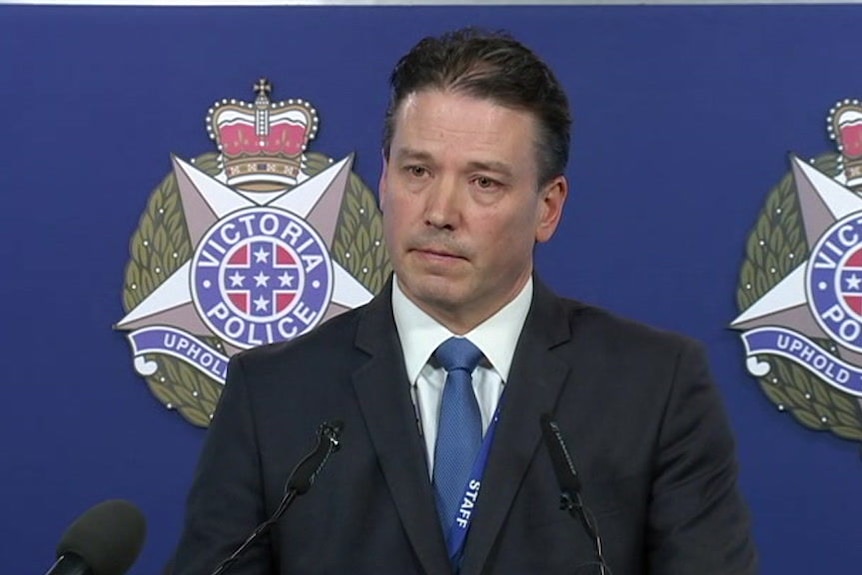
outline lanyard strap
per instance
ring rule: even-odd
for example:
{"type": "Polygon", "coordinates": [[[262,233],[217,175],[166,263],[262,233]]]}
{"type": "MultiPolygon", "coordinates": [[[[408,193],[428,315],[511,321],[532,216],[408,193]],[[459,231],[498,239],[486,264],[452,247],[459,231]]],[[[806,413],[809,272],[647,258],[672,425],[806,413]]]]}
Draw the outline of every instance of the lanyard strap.
{"type": "Polygon", "coordinates": [[[457,570],[472,520],[491,446],[493,442],[500,411],[501,398],[475,460],[466,486],[460,507],[453,523],[450,528],[446,539],[447,549],[451,563],[457,570]]]}

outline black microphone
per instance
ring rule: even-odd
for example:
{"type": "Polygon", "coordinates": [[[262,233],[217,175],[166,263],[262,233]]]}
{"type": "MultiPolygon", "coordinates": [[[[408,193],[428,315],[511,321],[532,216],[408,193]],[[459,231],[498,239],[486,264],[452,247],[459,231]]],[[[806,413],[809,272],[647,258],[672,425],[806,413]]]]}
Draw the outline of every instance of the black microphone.
{"type": "Polygon", "coordinates": [[[146,533],[146,522],[141,512],[131,503],[121,500],[107,500],[89,509],[71,524],[64,533],[57,547],[57,560],[45,575],[123,575],[135,561],[142,547],[146,533]]]}
{"type": "Polygon", "coordinates": [[[218,565],[211,575],[222,575],[237,561],[251,544],[270,529],[285,512],[297,496],[305,494],[311,487],[332,454],[340,449],[340,436],[344,426],[343,422],[339,420],[322,423],[318,429],[317,443],[313,450],[304,456],[293,469],[285,483],[284,495],[275,511],[267,520],[260,524],[242,544],[227,558],[218,565]]]}
{"type": "Polygon", "coordinates": [[[602,544],[594,516],[583,502],[581,494],[581,481],[573,460],[567,448],[559,426],[550,414],[544,414],[539,418],[542,432],[561,491],[560,500],[560,509],[566,511],[573,517],[578,517],[594,543],[597,557],[597,562],[601,575],[611,574],[611,570],[607,565],[603,557],[602,544]]]}
{"type": "Polygon", "coordinates": [[[561,500],[561,509],[569,509],[568,504],[577,504],[580,498],[581,482],[573,461],[567,449],[558,425],[549,414],[542,414],[541,419],[541,426],[544,438],[561,491],[561,497],[568,498],[565,502],[561,500]]]}
{"type": "Polygon", "coordinates": [[[339,450],[340,446],[340,436],[344,426],[342,421],[335,420],[331,422],[325,422],[318,428],[318,442],[313,451],[308,454],[299,462],[291,473],[286,484],[286,491],[295,490],[297,496],[307,492],[326,463],[331,454],[339,450]]]}

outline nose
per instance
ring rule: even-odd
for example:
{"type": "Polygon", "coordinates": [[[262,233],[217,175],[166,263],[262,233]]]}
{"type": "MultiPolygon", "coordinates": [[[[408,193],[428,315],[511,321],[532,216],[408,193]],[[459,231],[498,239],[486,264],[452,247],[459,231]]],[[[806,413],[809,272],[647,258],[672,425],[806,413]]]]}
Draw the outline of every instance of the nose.
{"type": "Polygon", "coordinates": [[[425,212],[425,221],[426,225],[442,229],[453,229],[457,226],[460,215],[460,199],[456,183],[448,178],[440,178],[427,190],[425,212]]]}

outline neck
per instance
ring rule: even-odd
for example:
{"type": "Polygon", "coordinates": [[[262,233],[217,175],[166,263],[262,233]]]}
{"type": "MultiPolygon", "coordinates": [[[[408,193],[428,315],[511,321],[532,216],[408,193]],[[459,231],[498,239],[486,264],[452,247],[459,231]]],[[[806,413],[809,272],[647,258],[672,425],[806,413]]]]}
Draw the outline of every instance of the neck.
{"type": "Polygon", "coordinates": [[[531,277],[531,273],[525,276],[522,281],[518,282],[510,293],[495,306],[478,307],[467,305],[433,305],[423,301],[418,301],[405,291],[397,281],[397,275],[395,278],[399,291],[418,308],[456,335],[462,336],[468,333],[493,316],[510,303],[519,295],[531,277]]]}

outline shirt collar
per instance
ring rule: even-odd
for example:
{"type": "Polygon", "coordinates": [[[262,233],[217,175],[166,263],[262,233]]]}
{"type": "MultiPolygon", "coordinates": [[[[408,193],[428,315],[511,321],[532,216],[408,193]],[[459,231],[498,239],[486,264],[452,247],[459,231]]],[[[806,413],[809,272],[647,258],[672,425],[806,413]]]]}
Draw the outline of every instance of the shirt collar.
{"type": "MultiPolygon", "coordinates": [[[[507,381],[516,345],[526,319],[531,303],[533,291],[533,281],[531,277],[515,298],[488,319],[464,335],[479,348],[495,370],[499,373],[504,383],[507,381]]],[[[422,369],[438,346],[454,334],[408,299],[401,289],[395,276],[392,283],[392,308],[403,352],[406,370],[411,384],[415,384],[422,369]]]]}

